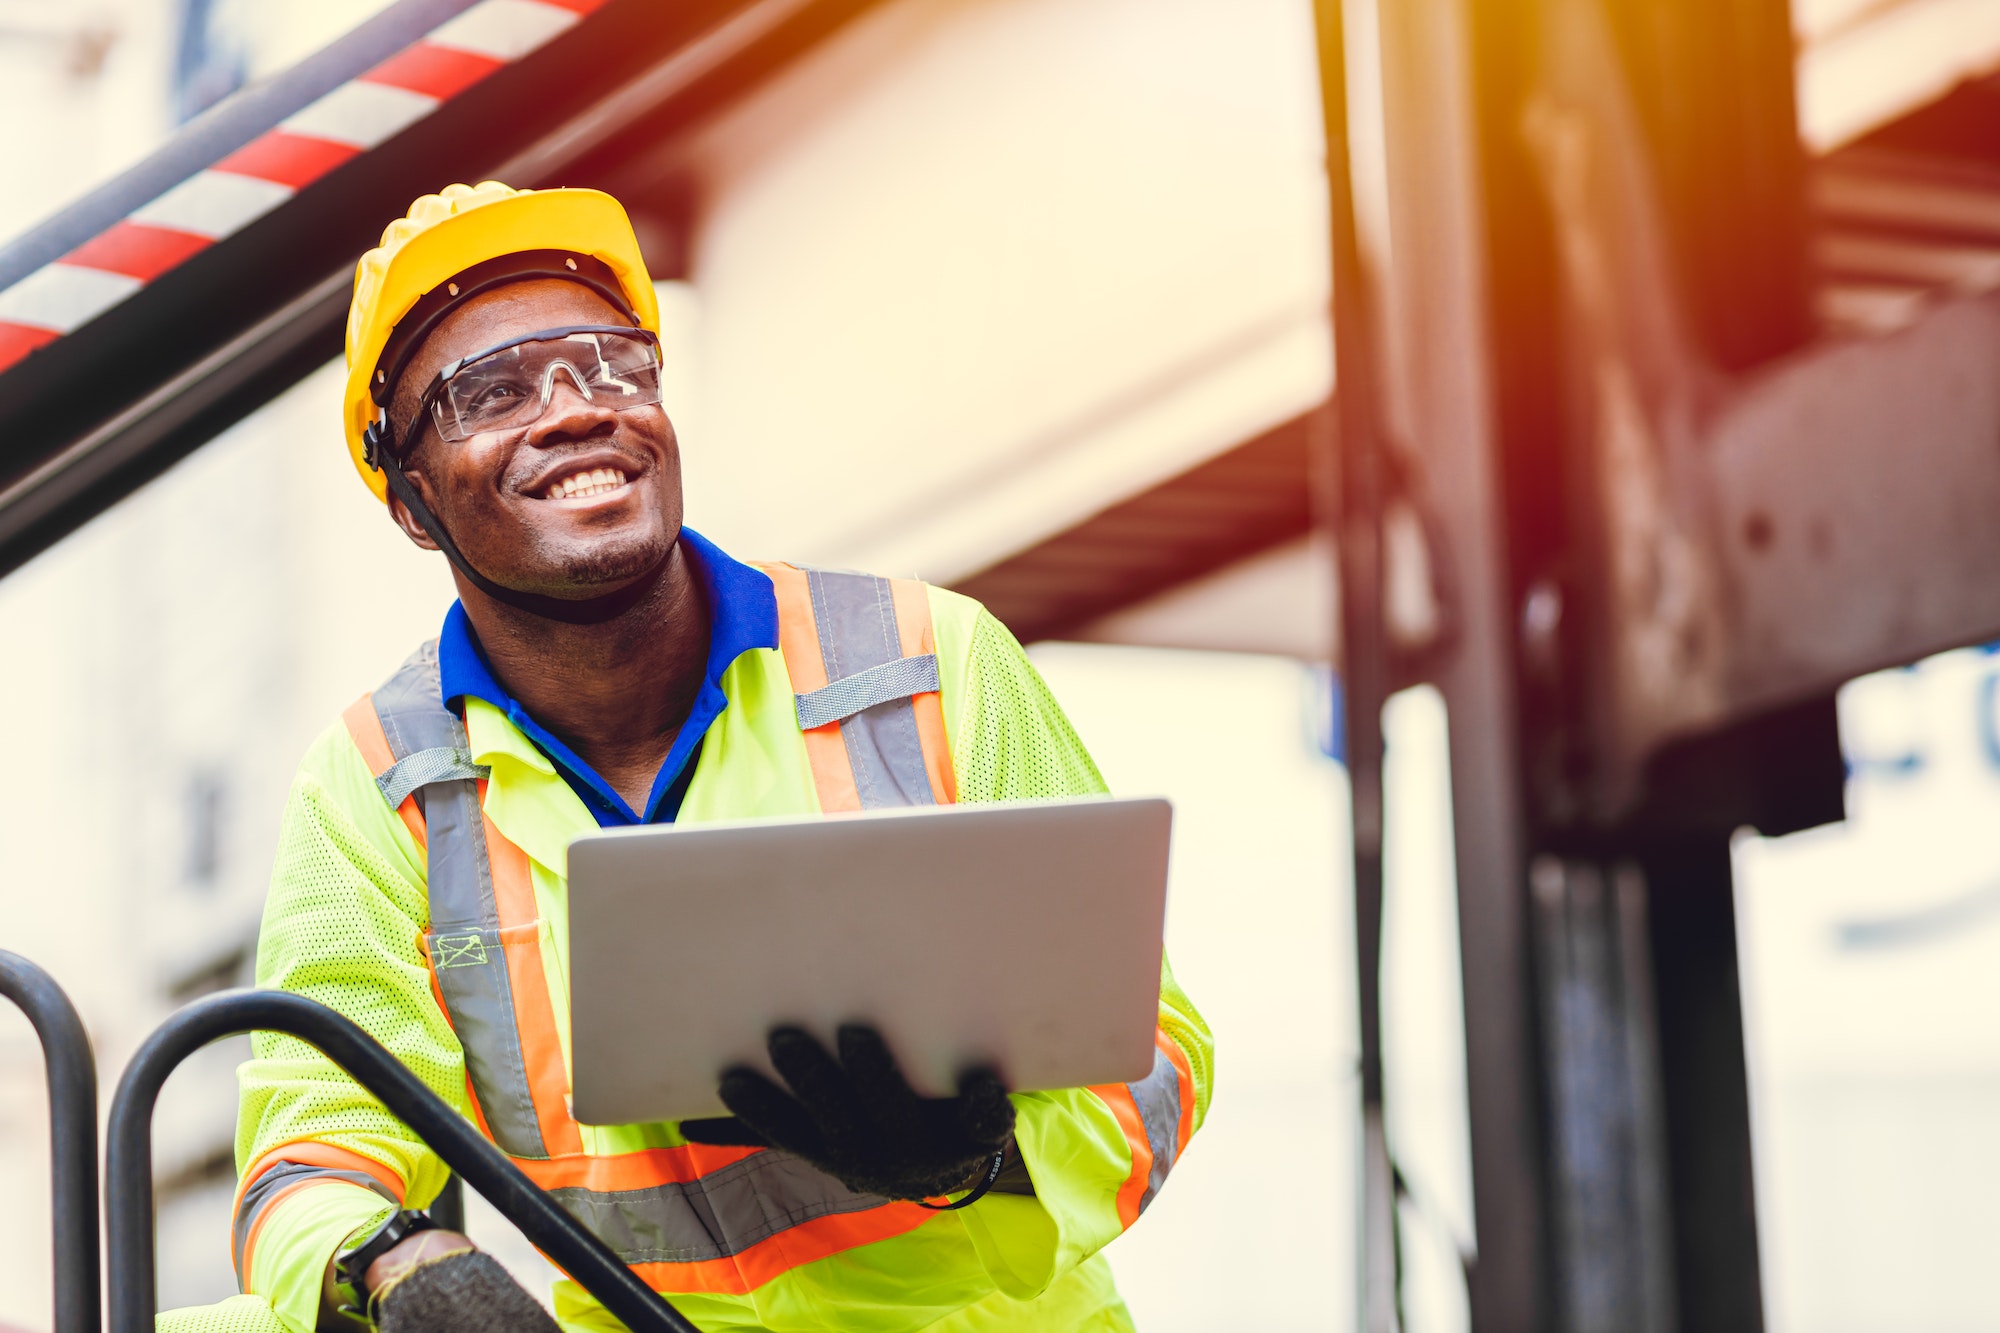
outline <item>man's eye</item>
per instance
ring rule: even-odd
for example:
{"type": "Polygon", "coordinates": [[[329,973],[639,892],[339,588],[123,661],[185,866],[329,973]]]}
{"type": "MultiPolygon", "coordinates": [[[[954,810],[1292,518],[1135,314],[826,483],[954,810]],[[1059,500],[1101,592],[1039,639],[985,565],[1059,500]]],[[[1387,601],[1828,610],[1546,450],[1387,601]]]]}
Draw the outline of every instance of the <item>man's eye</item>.
{"type": "Polygon", "coordinates": [[[472,411],[482,414],[509,409],[525,396],[520,385],[506,382],[484,385],[472,395],[469,404],[472,411]]]}

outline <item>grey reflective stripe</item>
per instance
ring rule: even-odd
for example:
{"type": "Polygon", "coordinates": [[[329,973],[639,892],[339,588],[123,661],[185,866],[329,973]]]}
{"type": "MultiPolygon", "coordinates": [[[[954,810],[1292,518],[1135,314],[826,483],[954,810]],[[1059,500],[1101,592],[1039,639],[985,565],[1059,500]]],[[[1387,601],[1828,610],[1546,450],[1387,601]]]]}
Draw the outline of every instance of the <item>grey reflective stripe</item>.
{"type": "MultiPolygon", "coordinates": [[[[806,573],[829,688],[903,657],[890,581],[865,574],[807,568],[806,573]]],[[[934,804],[913,708],[907,696],[876,703],[841,721],[841,731],[863,809],[934,804]]]]}
{"type": "Polygon", "coordinates": [[[793,1155],[765,1149],[691,1182],[676,1182],[630,1191],[603,1192],[559,1187],[549,1192],[627,1263],[691,1263],[733,1256],[790,1228],[821,1217],[866,1211],[886,1204],[877,1196],[856,1194],[793,1155]]]}
{"type": "Polygon", "coordinates": [[[1177,1149],[1181,1114],[1179,1071],[1165,1053],[1156,1049],[1154,1068],[1145,1080],[1126,1084],[1137,1108],[1152,1150],[1152,1165],[1147,1184],[1138,1207],[1142,1213],[1163,1185],[1174,1164],[1177,1149]]]}
{"type": "Polygon", "coordinates": [[[937,657],[933,654],[916,657],[902,657],[833,682],[819,690],[797,697],[798,720],[803,731],[846,719],[878,704],[940,689],[937,657]]]}
{"type": "Polygon", "coordinates": [[[284,1190],[308,1178],[344,1181],[363,1187],[381,1196],[390,1204],[400,1206],[401,1200],[388,1191],[381,1182],[362,1172],[318,1167],[280,1159],[259,1175],[244,1192],[238,1204],[232,1230],[232,1256],[241,1290],[247,1290],[250,1275],[244,1271],[245,1249],[258,1220],[284,1190]]]}
{"type": "Polygon", "coordinates": [[[417,789],[437,782],[455,780],[480,780],[490,777],[490,767],[473,763],[470,750],[457,748],[437,748],[418,751],[403,758],[375,780],[390,807],[399,807],[417,789]]]}
{"type": "MultiPolygon", "coordinates": [[[[415,790],[425,816],[429,861],[430,947],[447,1016],[464,1052],[472,1090],[497,1146],[512,1156],[529,1159],[548,1158],[525,1069],[506,955],[498,945],[499,922],[481,807],[474,779],[462,774],[437,777],[415,790]]],[[[443,704],[434,640],[420,648],[372,697],[397,764],[439,750],[464,754],[470,767],[469,743],[461,720],[443,704]]]]}
{"type": "Polygon", "coordinates": [[[422,751],[434,749],[470,750],[462,722],[442,704],[435,639],[420,646],[374,693],[373,702],[393,755],[398,762],[422,751]]]}

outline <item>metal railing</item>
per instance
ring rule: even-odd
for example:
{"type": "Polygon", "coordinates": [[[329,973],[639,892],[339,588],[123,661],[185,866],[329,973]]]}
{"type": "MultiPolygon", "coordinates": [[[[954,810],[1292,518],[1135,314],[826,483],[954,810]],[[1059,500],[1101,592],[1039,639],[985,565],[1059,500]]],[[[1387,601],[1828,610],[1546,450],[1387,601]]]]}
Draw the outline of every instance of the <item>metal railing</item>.
{"type": "Polygon", "coordinates": [[[0,994],[20,1008],[33,1026],[44,1050],[50,1115],[53,1215],[54,1333],[97,1333],[100,1328],[100,1263],[97,1194],[97,1091],[94,1058],[86,1031],[68,996],[47,972],[21,956],[0,949],[0,994]]]}
{"type": "Polygon", "coordinates": [[[106,1199],[108,1227],[110,1333],[152,1333],[156,1304],[151,1122],[158,1095],[169,1073],[194,1052],[220,1038],[254,1030],[288,1033],[313,1045],[369,1091],[554,1262],[635,1333],[697,1333],[696,1328],[642,1282],[625,1263],[361,1028],[326,1006],[296,994],[276,990],[224,992],[195,1001],[169,1017],[140,1047],[118,1082],[107,1127],[106,1199]]]}
{"type": "MultiPolygon", "coordinates": [[[[649,1288],[606,1246],[356,1024],[315,1001],[283,991],[232,991],[200,999],[169,1017],[139,1048],[118,1084],[108,1121],[107,1189],[110,1333],[152,1333],[157,1304],[151,1130],[158,1095],[169,1074],[190,1055],[217,1039],[254,1030],[281,1032],[303,1039],[333,1060],[430,1146],[454,1171],[633,1333],[698,1333],[694,1326],[649,1288]]],[[[55,1228],[55,1333],[98,1333],[100,1326],[96,1178],[96,1075],[87,1035],[68,997],[46,972],[19,956],[0,950],[0,994],[14,1001],[32,1021],[46,1053],[51,1113],[55,1228]]]]}
{"type": "Polygon", "coordinates": [[[378,1099],[543,1252],[634,1333],[698,1333],[696,1328],[649,1288],[615,1254],[360,1027],[324,1005],[293,993],[274,991],[229,991],[197,1000],[169,1017],[141,1046],[118,1083],[107,1127],[106,1198],[108,1228],[110,1333],[152,1333],[156,1304],[151,1122],[159,1091],[173,1068],[213,1040],[254,1030],[287,1033],[316,1047],[378,1099]]]}
{"type": "MultiPolygon", "coordinates": [[[[651,1290],[616,1255],[357,1025],[318,1002],[283,991],[233,991],[200,999],[172,1015],[141,1045],[118,1084],[109,1119],[106,1192],[111,1333],[152,1333],[157,1304],[151,1130],[156,1101],[167,1078],[186,1058],[215,1040],[253,1030],[282,1032],[305,1040],[333,1060],[439,1154],[454,1173],[442,1211],[463,1214],[458,1181],[467,1182],[633,1333],[698,1333],[694,1326],[651,1290]]],[[[48,972],[16,954],[0,949],[0,993],[26,1014],[44,1049],[50,1111],[53,1214],[54,1333],[98,1333],[102,1327],[97,1192],[97,1079],[90,1041],[74,1006],[48,972]]]]}

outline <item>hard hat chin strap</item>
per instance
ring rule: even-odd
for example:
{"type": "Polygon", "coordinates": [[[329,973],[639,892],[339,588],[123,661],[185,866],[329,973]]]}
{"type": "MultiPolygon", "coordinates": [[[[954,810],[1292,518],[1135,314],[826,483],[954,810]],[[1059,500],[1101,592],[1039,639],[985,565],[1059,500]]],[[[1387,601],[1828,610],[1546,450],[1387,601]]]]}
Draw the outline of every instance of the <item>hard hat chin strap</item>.
{"type": "Polygon", "coordinates": [[[435,516],[421,500],[396,460],[385,451],[378,461],[390,492],[397,497],[458,572],[488,597],[530,614],[571,624],[598,624],[625,613],[650,591],[669,561],[671,548],[650,571],[621,589],[595,598],[568,599],[518,591],[493,582],[472,566],[435,516]]]}

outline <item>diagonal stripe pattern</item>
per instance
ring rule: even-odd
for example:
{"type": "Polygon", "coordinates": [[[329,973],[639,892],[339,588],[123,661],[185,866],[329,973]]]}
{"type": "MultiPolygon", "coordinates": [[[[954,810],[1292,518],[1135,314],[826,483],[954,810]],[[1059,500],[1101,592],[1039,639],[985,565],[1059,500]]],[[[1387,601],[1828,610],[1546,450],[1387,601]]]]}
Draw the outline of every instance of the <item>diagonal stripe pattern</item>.
{"type": "Polygon", "coordinates": [[[105,312],[197,253],[248,226],[346,162],[395,136],[501,68],[534,52],[609,0],[483,0],[437,26],[424,38],[314,102],[250,143],[142,206],[100,235],[0,292],[0,373],[105,312]]]}

